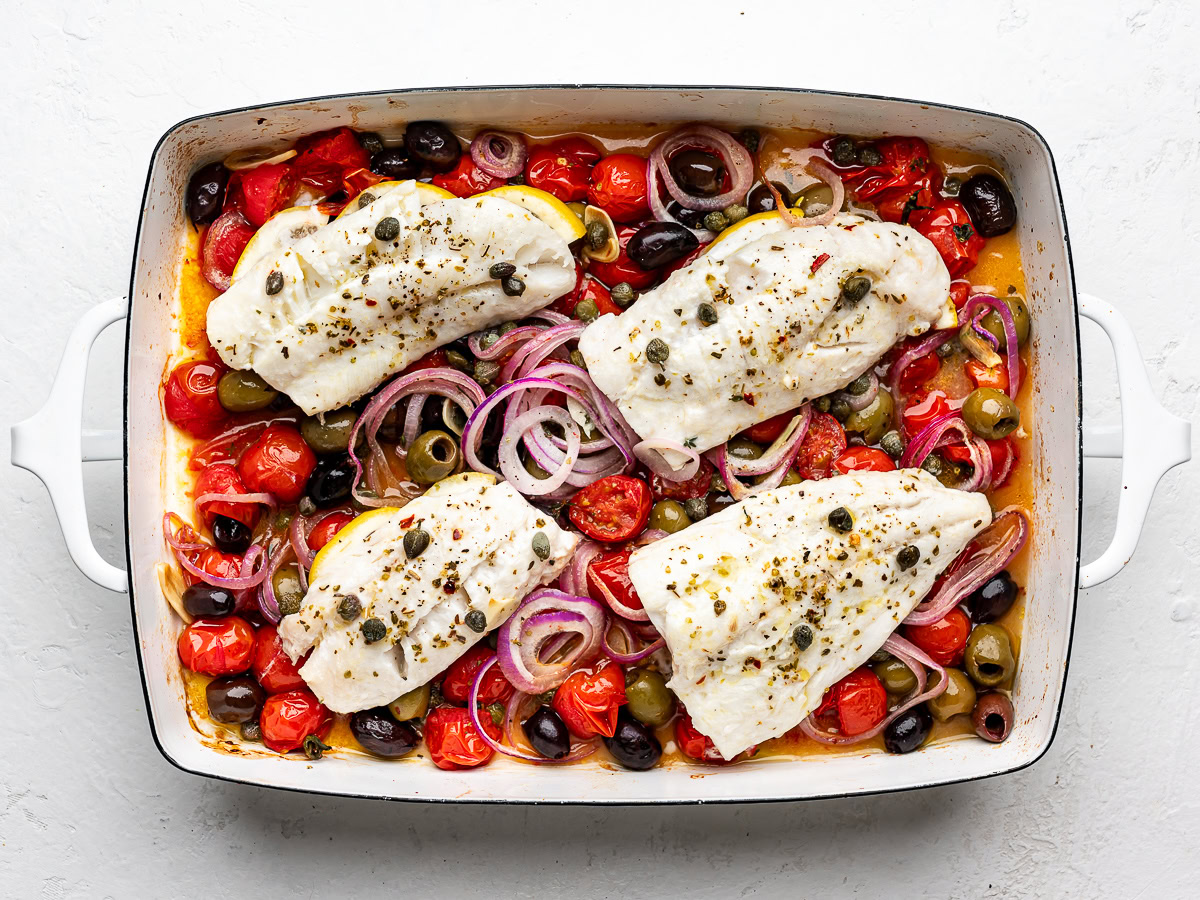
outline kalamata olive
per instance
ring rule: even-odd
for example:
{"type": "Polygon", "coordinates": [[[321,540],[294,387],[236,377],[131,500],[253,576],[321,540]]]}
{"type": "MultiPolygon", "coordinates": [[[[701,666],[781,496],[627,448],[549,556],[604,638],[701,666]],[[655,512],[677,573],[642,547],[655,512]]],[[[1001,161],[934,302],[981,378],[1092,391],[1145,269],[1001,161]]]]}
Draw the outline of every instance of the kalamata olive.
{"type": "Polygon", "coordinates": [[[958,196],[965,207],[976,230],[982,237],[992,237],[1007,233],[1015,226],[1016,216],[1015,201],[1010,191],[1001,179],[990,173],[974,174],[962,187],[958,196]]]}
{"type": "Polygon", "coordinates": [[[211,223],[220,212],[223,204],[224,196],[230,173],[221,162],[215,162],[201,168],[194,173],[189,181],[185,196],[185,203],[187,214],[194,224],[199,225],[211,223]]]}
{"type": "Polygon", "coordinates": [[[652,270],[676,261],[686,256],[698,247],[698,241],[694,234],[683,226],[675,223],[657,222],[645,226],[638,230],[629,241],[625,251],[630,259],[643,269],[652,270]]]}
{"type": "Polygon", "coordinates": [[[404,147],[397,146],[384,149],[371,155],[370,166],[371,171],[392,180],[405,180],[414,178],[420,174],[421,164],[420,160],[414,159],[404,147]]]}
{"type": "Polygon", "coordinates": [[[991,623],[1002,617],[1014,603],[1018,592],[1018,587],[1008,572],[1005,570],[998,573],[969,595],[963,603],[971,619],[977,623],[991,623]]]}
{"type": "Polygon", "coordinates": [[[216,678],[206,686],[206,697],[210,718],[218,722],[229,724],[237,724],[257,719],[266,697],[266,691],[248,674],[216,678]]]}
{"type": "Polygon", "coordinates": [[[651,730],[634,718],[624,707],[619,710],[617,726],[613,736],[604,738],[605,745],[609,752],[619,764],[626,768],[640,771],[652,768],[658,763],[662,754],[661,744],[651,730]]]}
{"type": "Polygon", "coordinates": [[[236,601],[234,595],[230,590],[201,583],[197,583],[187,587],[182,596],[183,608],[195,618],[210,618],[227,616],[234,612],[236,601]]]}
{"type": "Polygon", "coordinates": [[[420,742],[420,738],[413,726],[405,722],[397,721],[390,713],[387,707],[379,707],[360,711],[353,714],[350,720],[350,728],[355,738],[362,747],[374,755],[389,758],[399,758],[411,753],[420,742]]]}
{"type": "Polygon", "coordinates": [[[997,743],[1004,741],[1011,733],[1015,712],[1010,699],[1000,692],[988,692],[979,696],[972,714],[972,723],[978,736],[990,742],[997,743]]]}
{"type": "Polygon", "coordinates": [[[686,193],[697,196],[713,196],[720,193],[724,184],[725,174],[725,166],[719,157],[699,149],[688,149],[675,154],[669,161],[668,167],[675,180],[686,193]]]}
{"type": "Polygon", "coordinates": [[[703,221],[706,214],[702,211],[694,210],[683,207],[679,203],[672,201],[667,208],[667,213],[687,227],[699,229],[703,227],[703,221]]]}
{"type": "Polygon", "coordinates": [[[306,485],[306,495],[319,510],[329,508],[349,499],[355,474],[355,469],[347,454],[319,457],[306,485]]]}
{"type": "Polygon", "coordinates": [[[427,163],[436,171],[445,172],[453,168],[458,162],[463,152],[457,138],[444,124],[434,121],[418,121],[407,124],[404,139],[405,147],[413,157],[427,163]]]}
{"type": "MultiPolygon", "coordinates": [[[[759,184],[750,191],[746,204],[750,214],[772,211],[776,209],[776,203],[774,197],[766,184],[759,184]]],[[[790,194],[786,186],[778,182],[771,182],[786,203],[790,201],[790,194]]]]}
{"type": "Polygon", "coordinates": [[[521,724],[528,741],[538,753],[549,759],[561,759],[570,752],[570,736],[567,728],[561,717],[549,706],[543,705],[521,724]]]}
{"type": "Polygon", "coordinates": [[[888,752],[899,754],[909,753],[919,748],[927,738],[932,727],[932,716],[923,704],[919,704],[894,719],[884,730],[883,735],[885,747],[888,752]]]}
{"type": "Polygon", "coordinates": [[[252,539],[252,532],[246,525],[235,519],[219,515],[215,515],[212,527],[212,534],[214,543],[219,550],[226,553],[243,554],[248,549],[252,539]]]}

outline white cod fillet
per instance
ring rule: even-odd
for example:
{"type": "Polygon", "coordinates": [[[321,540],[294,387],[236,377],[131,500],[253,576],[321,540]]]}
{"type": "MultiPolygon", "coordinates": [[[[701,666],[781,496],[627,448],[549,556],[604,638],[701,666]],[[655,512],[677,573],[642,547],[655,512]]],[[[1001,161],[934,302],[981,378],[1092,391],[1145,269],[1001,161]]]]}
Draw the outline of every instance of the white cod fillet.
{"type": "Polygon", "coordinates": [[[566,241],[550,227],[520,207],[500,198],[446,199],[421,207],[414,181],[383,191],[367,206],[333,221],[292,245],[267,254],[208,306],[208,339],[231,368],[252,369],[310,414],[336,409],[356,399],[432,349],[487,326],[525,316],[570,291],[575,285],[575,265],[566,241]],[[527,287],[521,296],[507,296],[488,270],[492,263],[511,262],[527,287]],[[376,225],[387,216],[399,220],[399,235],[386,243],[374,237],[376,225]],[[283,288],[273,295],[266,294],[267,277],[274,270],[283,274],[283,288]]]}
{"type": "Polygon", "coordinates": [[[488,631],[500,625],[534,587],[551,582],[568,563],[579,538],[559,528],[551,518],[528,503],[507,483],[496,484],[493,476],[467,473],[446,479],[404,507],[379,510],[348,526],[348,539],[330,545],[314,566],[313,579],[299,612],[282,618],[279,628],[283,648],[294,661],[313,648],[300,673],[319,699],[334,712],[347,713],[386,704],[435,677],[484,636],[465,625],[466,614],[474,609],[485,613],[488,631]],[[427,550],[408,561],[402,545],[406,531],[419,526],[431,536],[427,550]],[[385,639],[367,644],[360,626],[373,616],[388,626],[385,639]],[[354,622],[346,622],[337,611],[342,599],[351,593],[359,599],[363,612],[354,622]],[[533,536],[540,531],[549,541],[550,554],[543,560],[533,551],[533,536]]]}
{"type": "Polygon", "coordinates": [[[985,495],[948,489],[923,470],[853,473],[766,491],[634,552],[629,563],[630,577],[652,622],[665,639],[671,655],[673,674],[669,683],[701,732],[709,736],[726,759],[794,727],[815,709],[830,686],[865,662],[926,595],[937,577],[993,518],[985,495]],[[843,535],[828,524],[829,512],[845,506],[854,518],[854,530],[843,535]],[[896,554],[910,543],[921,550],[918,564],[901,571],[896,554]],[[811,628],[812,644],[802,652],[792,636],[799,625],[811,628]]]}
{"type": "MultiPolygon", "coordinates": [[[[788,228],[782,219],[755,222],[715,244],[712,250],[643,295],[620,316],[603,316],[588,326],[578,343],[593,381],[614,401],[636,433],[644,439],[680,442],[701,452],[722,443],[745,428],[842,387],[864,373],[902,336],[921,334],[940,318],[948,299],[950,276],[936,248],[913,228],[843,214],[827,226],[788,228]],[[838,301],[841,286],[847,277],[862,274],[872,279],[872,291],[855,305],[838,301]],[[656,337],[666,343],[670,356],[660,365],[646,360],[645,349],[656,337]],[[711,304],[718,321],[706,326],[697,317],[701,303],[711,304]],[[813,269],[816,260],[827,253],[829,258],[813,269]]],[[[664,455],[672,465],[682,465],[683,456],[669,451],[664,455]]]]}

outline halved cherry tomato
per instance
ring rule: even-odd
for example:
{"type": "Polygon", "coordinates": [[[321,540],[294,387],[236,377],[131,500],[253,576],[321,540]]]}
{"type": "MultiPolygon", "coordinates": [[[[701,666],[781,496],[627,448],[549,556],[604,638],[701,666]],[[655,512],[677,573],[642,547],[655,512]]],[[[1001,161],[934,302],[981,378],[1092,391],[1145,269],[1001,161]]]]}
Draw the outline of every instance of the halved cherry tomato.
{"type": "Polygon", "coordinates": [[[682,501],[704,497],[709,492],[715,468],[705,457],[701,457],[699,466],[695,475],[686,481],[669,481],[656,474],[652,475],[650,481],[651,492],[654,500],[671,499],[682,501]]]}
{"type": "Polygon", "coordinates": [[[269,695],[306,688],[306,684],[298,671],[307,659],[307,655],[294,664],[284,650],[276,626],[268,624],[258,629],[251,667],[254,677],[269,695]]]}
{"type": "Polygon", "coordinates": [[[896,466],[893,460],[883,451],[876,448],[861,446],[855,446],[847,449],[837,457],[833,464],[834,469],[844,474],[855,471],[865,471],[886,472],[895,470],[896,466]]]}
{"type": "Polygon", "coordinates": [[[634,222],[649,215],[647,168],[647,160],[643,157],[625,153],[616,153],[603,158],[591,171],[591,184],[587,194],[589,203],[604,209],[615,222],[634,222]]]}
{"type": "Polygon", "coordinates": [[[195,437],[212,437],[220,431],[228,415],[220,403],[218,397],[218,383],[223,371],[222,367],[203,360],[195,360],[178,365],[172,370],[164,386],[164,408],[167,418],[180,429],[195,437]]]}
{"type": "Polygon", "coordinates": [[[940,370],[940,360],[935,353],[931,352],[912,360],[905,368],[900,376],[899,385],[902,392],[910,392],[920,387],[937,375],[940,370]]]}
{"type": "MultiPolygon", "coordinates": [[[[494,751],[480,736],[467,709],[456,707],[439,707],[428,712],[424,725],[424,739],[432,760],[437,767],[446,770],[452,770],[475,767],[486,763],[492,758],[494,751]]],[[[479,720],[489,736],[496,740],[500,740],[500,731],[488,714],[482,713],[479,720]]]]}
{"type": "Polygon", "coordinates": [[[308,689],[298,689],[268,696],[261,711],[259,721],[264,745],[275,752],[283,753],[302,748],[310,736],[321,740],[328,735],[333,722],[333,715],[308,689]]]}
{"type": "MultiPolygon", "coordinates": [[[[198,498],[206,494],[225,494],[242,495],[248,493],[234,465],[227,462],[208,466],[201,473],[196,482],[194,496],[198,498]]],[[[211,527],[214,517],[219,515],[234,519],[252,529],[257,523],[260,511],[256,503],[240,503],[224,501],[209,501],[197,506],[205,525],[211,527]]]]}
{"type": "Polygon", "coordinates": [[[253,225],[261,227],[269,218],[289,205],[295,193],[297,181],[295,174],[289,164],[279,163],[277,164],[266,164],[241,172],[241,189],[245,198],[242,212],[247,220],[253,225]]]}
{"type": "Polygon", "coordinates": [[[951,282],[950,289],[950,295],[954,305],[957,310],[961,310],[966,304],[973,292],[973,287],[970,282],[964,279],[959,279],[951,282]]]}
{"type": "Polygon", "coordinates": [[[293,503],[299,499],[316,464],[316,457],[297,429],[289,425],[273,425],[268,427],[244,453],[238,463],[238,472],[250,492],[270,491],[280,502],[293,503]]]}
{"type": "MultiPolygon", "coordinates": [[[[940,171],[932,161],[930,150],[926,142],[920,138],[891,137],[878,140],[873,144],[883,159],[879,165],[866,167],[854,166],[842,170],[842,180],[856,185],[855,192],[860,199],[869,199],[883,192],[903,189],[919,185],[931,170],[940,171]]],[[[831,149],[834,138],[826,140],[827,147],[831,149]]]]}
{"type": "Polygon", "coordinates": [[[838,730],[842,735],[851,736],[861,734],[875,727],[886,717],[888,699],[886,690],[880,679],[869,668],[859,668],[836,683],[827,691],[820,705],[812,715],[820,717],[832,714],[836,719],[838,730]]]}
{"type": "Polygon", "coordinates": [[[676,722],[675,729],[676,742],[682,753],[692,759],[704,762],[723,764],[728,762],[716,749],[711,739],[697,730],[694,725],[689,714],[684,712],[676,722]]]}
{"type": "Polygon", "coordinates": [[[803,479],[819,480],[830,476],[833,462],[845,449],[847,445],[845,432],[840,423],[829,413],[815,413],[800,448],[796,463],[797,471],[803,479]]]}
{"type": "Polygon", "coordinates": [[[531,149],[525,173],[526,181],[530,186],[549,192],[563,202],[582,201],[587,195],[592,167],[601,159],[601,152],[586,140],[578,137],[568,137],[531,149]]]}
{"type": "Polygon", "coordinates": [[[632,550],[627,549],[607,552],[596,557],[590,561],[586,569],[586,578],[588,593],[595,600],[609,606],[606,592],[611,594],[617,602],[631,609],[643,610],[643,605],[629,576],[628,565],[632,550]]]}
{"type": "Polygon", "coordinates": [[[650,489],[644,480],[624,475],[612,475],[592,483],[575,494],[570,503],[568,514],[571,522],[586,535],[596,540],[612,542],[627,540],[635,536],[643,530],[649,517],[651,505],[650,489]]]}
{"type": "Polygon", "coordinates": [[[933,243],[942,257],[952,278],[957,278],[975,266],[980,252],[986,242],[984,238],[978,235],[963,204],[956,199],[939,201],[932,210],[921,210],[911,216],[908,223],[933,243]]]}
{"type": "Polygon", "coordinates": [[[928,654],[931,659],[943,666],[957,666],[962,662],[967,641],[972,627],[969,618],[960,608],[954,607],[941,620],[927,625],[904,625],[905,635],[910,641],[928,654]]]}
{"type": "MultiPolygon", "coordinates": [[[[494,651],[481,644],[477,644],[456,660],[447,668],[442,685],[442,694],[449,701],[460,704],[466,704],[470,695],[471,685],[479,669],[494,655],[494,651]]],[[[513,695],[515,688],[505,677],[498,665],[493,665],[485,675],[481,684],[478,699],[483,704],[506,701],[513,695]]]]}
{"type": "Polygon", "coordinates": [[[599,279],[609,288],[621,282],[626,282],[636,291],[643,290],[653,284],[658,276],[656,271],[647,271],[629,258],[626,252],[626,248],[630,240],[638,231],[636,227],[620,224],[617,228],[617,234],[620,251],[616,260],[607,263],[592,261],[589,265],[589,273],[599,279]]]}
{"type": "MultiPolygon", "coordinates": [[[[1007,367],[1003,363],[994,367],[988,367],[978,360],[973,358],[966,362],[964,366],[965,373],[976,387],[994,388],[1003,392],[1007,392],[1009,385],[1007,367]]],[[[1018,364],[1020,375],[1020,383],[1025,383],[1026,367],[1023,359],[1018,358],[1018,364]]]]}
{"type": "Polygon", "coordinates": [[[346,126],[304,137],[295,146],[298,155],[291,160],[292,170],[299,180],[325,194],[330,194],[346,188],[345,179],[348,174],[369,167],[369,156],[352,130],[346,126]]]}
{"type": "Polygon", "coordinates": [[[342,511],[329,514],[323,518],[309,533],[307,541],[310,550],[315,553],[323,547],[344,527],[355,518],[353,513],[342,511]]]}
{"type": "Polygon", "coordinates": [[[254,629],[247,621],[237,616],[229,616],[221,619],[197,619],[185,628],[178,639],[178,651],[183,665],[191,671],[214,676],[228,675],[244,672],[250,667],[255,641],[254,629]]]}
{"type": "Polygon", "coordinates": [[[774,442],[783,432],[796,415],[796,411],[789,411],[772,417],[747,428],[740,435],[756,443],[768,445],[774,442]]]}
{"type": "Polygon", "coordinates": [[[948,414],[951,410],[946,393],[941,390],[931,390],[920,396],[906,407],[902,414],[903,429],[907,437],[912,437],[918,434],[931,423],[942,416],[948,414]]]}
{"type": "Polygon", "coordinates": [[[234,209],[222,213],[206,230],[201,251],[201,272],[206,281],[221,292],[228,289],[233,270],[244,249],[257,230],[238,210],[234,209]]]}
{"type": "Polygon", "coordinates": [[[481,192],[491,190],[506,184],[506,180],[489,174],[478,168],[469,154],[463,154],[454,168],[449,172],[434,175],[431,180],[434,185],[449,191],[459,197],[468,197],[481,192]]]}
{"type": "Polygon", "coordinates": [[[572,734],[577,738],[586,739],[600,735],[612,737],[616,729],[619,707],[626,702],[624,678],[621,668],[617,664],[610,662],[596,671],[579,670],[571,674],[556,691],[551,705],[563,720],[572,734]]]}

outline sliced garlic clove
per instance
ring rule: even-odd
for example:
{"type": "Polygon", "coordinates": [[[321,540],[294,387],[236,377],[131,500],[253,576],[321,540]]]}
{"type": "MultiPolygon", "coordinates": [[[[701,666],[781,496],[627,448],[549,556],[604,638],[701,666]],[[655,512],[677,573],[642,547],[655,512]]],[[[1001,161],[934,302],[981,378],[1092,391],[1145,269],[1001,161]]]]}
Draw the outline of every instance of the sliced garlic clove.
{"type": "Polygon", "coordinates": [[[165,562],[158,562],[155,568],[161,592],[173,610],[188,624],[193,623],[193,618],[185,609],[182,598],[185,586],[180,570],[175,566],[165,562]]]}
{"type": "Polygon", "coordinates": [[[297,151],[293,149],[277,152],[261,148],[246,148],[238,150],[226,157],[223,163],[226,168],[232,171],[243,171],[253,169],[261,165],[281,163],[291,159],[297,155],[297,151]]]}

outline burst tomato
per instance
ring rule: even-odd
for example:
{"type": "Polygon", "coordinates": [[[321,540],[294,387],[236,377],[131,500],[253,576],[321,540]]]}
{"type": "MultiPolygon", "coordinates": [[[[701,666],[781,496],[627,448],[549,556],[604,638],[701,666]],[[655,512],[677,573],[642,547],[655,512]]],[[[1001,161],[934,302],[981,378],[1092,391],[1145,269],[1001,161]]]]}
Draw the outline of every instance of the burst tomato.
{"type": "Polygon", "coordinates": [[[643,605],[629,576],[628,565],[632,550],[619,550],[601,554],[590,561],[586,570],[586,582],[589,596],[611,608],[610,596],[618,603],[630,609],[643,610],[643,605]]]}
{"type": "Polygon", "coordinates": [[[250,666],[255,644],[254,630],[247,621],[237,616],[229,616],[221,619],[197,619],[184,629],[178,640],[178,652],[183,665],[191,671],[216,676],[235,674],[246,671],[250,666]]]}
{"type": "Polygon", "coordinates": [[[344,126],[302,138],[295,146],[298,155],[290,161],[293,172],[300,182],[312,186],[322,193],[331,194],[346,187],[345,180],[348,174],[369,167],[369,157],[350,128],[344,126]]]}
{"type": "Polygon", "coordinates": [[[830,476],[830,470],[834,461],[845,449],[847,445],[845,432],[840,423],[829,413],[814,413],[808,430],[802,443],[796,462],[796,468],[802,478],[819,480],[830,476]]]}
{"type": "MultiPolygon", "coordinates": [[[[226,462],[208,466],[202,471],[196,482],[194,496],[198,498],[206,494],[222,494],[243,495],[248,493],[234,465],[226,462]]],[[[260,511],[257,504],[222,501],[209,501],[197,506],[205,525],[211,527],[214,517],[219,515],[234,519],[252,529],[257,523],[260,511]]]]}
{"type": "MultiPolygon", "coordinates": [[[[208,548],[200,552],[192,561],[207,575],[219,579],[227,579],[240,577],[242,558],[236,555],[223,552],[214,548],[208,548]]],[[[186,573],[189,581],[194,583],[197,579],[190,573],[186,573]]]]}
{"type": "Polygon", "coordinates": [[[831,713],[835,716],[840,733],[845,736],[854,736],[870,730],[880,723],[886,716],[888,699],[886,690],[882,682],[870,669],[860,668],[846,676],[830,688],[814,715],[819,716],[831,713]]]}
{"type": "Polygon", "coordinates": [[[684,712],[676,722],[675,729],[676,741],[682,753],[692,759],[704,762],[722,764],[728,762],[716,749],[711,739],[697,730],[688,714],[684,712]]]}
{"type": "Polygon", "coordinates": [[[955,607],[949,611],[943,619],[927,625],[904,625],[905,636],[914,644],[926,652],[931,659],[943,666],[957,666],[962,662],[967,641],[972,626],[967,615],[959,608],[955,607]]]}
{"type": "MultiPolygon", "coordinates": [[[[493,656],[494,652],[484,645],[477,644],[451,664],[446,671],[441,690],[444,697],[454,703],[467,704],[470,694],[471,686],[479,669],[493,656]]],[[[513,695],[515,688],[505,677],[498,665],[493,665],[485,675],[480,686],[478,701],[482,704],[507,701],[513,695]]]]}
{"type": "Polygon", "coordinates": [[[251,669],[255,678],[268,694],[276,694],[305,688],[306,683],[297,670],[306,662],[307,655],[294,664],[283,649],[281,640],[275,626],[269,624],[257,630],[251,669]]]}
{"type": "Polygon", "coordinates": [[[451,171],[433,176],[431,183],[448,191],[459,197],[467,197],[505,185],[507,180],[489,174],[478,168],[469,154],[463,154],[456,165],[451,171]]]}
{"type": "MultiPolygon", "coordinates": [[[[971,358],[964,366],[964,371],[975,387],[993,388],[1007,393],[1009,385],[1007,366],[1003,363],[994,367],[988,367],[978,360],[971,358]]],[[[1018,358],[1018,365],[1020,376],[1020,383],[1024,384],[1026,372],[1024,360],[1018,358]]]]}
{"type": "Polygon", "coordinates": [[[164,387],[163,401],[165,414],[171,422],[191,436],[204,438],[213,436],[220,431],[226,420],[227,414],[218,399],[218,382],[224,369],[208,361],[196,360],[178,365],[171,372],[164,387]]]}
{"type": "Polygon", "coordinates": [[[206,281],[221,292],[228,289],[233,270],[244,249],[257,230],[236,208],[222,213],[206,230],[201,251],[201,272],[206,281]]]}
{"type": "MultiPolygon", "coordinates": [[[[1006,481],[1012,465],[1015,460],[1015,447],[1010,438],[995,440],[984,440],[990,454],[993,473],[992,487],[999,487],[1006,481]]],[[[963,443],[947,445],[938,450],[948,460],[958,463],[971,463],[970,453],[963,443]]]]}
{"type": "Polygon", "coordinates": [[[940,361],[936,354],[931,352],[912,360],[904,369],[900,376],[899,385],[901,391],[906,393],[915,390],[937,375],[940,370],[940,361]]]}
{"type": "Polygon", "coordinates": [[[902,419],[904,431],[907,437],[912,438],[918,434],[935,420],[951,412],[951,408],[946,393],[940,390],[931,390],[919,396],[905,408],[902,414],[902,419]]]}
{"type": "Polygon", "coordinates": [[[574,301],[570,315],[576,318],[575,310],[579,304],[586,300],[590,300],[596,305],[599,315],[612,314],[620,314],[621,310],[611,298],[611,294],[608,288],[595,278],[585,274],[580,284],[577,292],[574,296],[574,301]]]}
{"type": "Polygon", "coordinates": [[[589,203],[604,209],[615,222],[634,222],[649,215],[647,171],[647,159],[631,154],[618,153],[605,157],[591,170],[591,184],[587,194],[589,203]]]}
{"type": "MultiPolygon", "coordinates": [[[[932,161],[929,148],[925,141],[919,138],[892,137],[880,139],[873,144],[883,159],[878,166],[852,166],[842,172],[843,181],[854,184],[857,196],[861,199],[870,199],[886,191],[896,191],[921,185],[928,172],[938,169],[932,161]]],[[[834,138],[826,141],[827,149],[831,151],[834,138]]]]}
{"type": "Polygon", "coordinates": [[[705,458],[701,457],[699,466],[695,475],[690,479],[683,481],[669,481],[656,474],[652,475],[650,481],[651,492],[654,500],[671,499],[682,501],[704,497],[709,492],[715,470],[714,466],[705,458]]]}
{"type": "Polygon", "coordinates": [[[612,542],[627,540],[635,536],[643,530],[649,517],[651,505],[650,490],[646,483],[640,479],[623,475],[612,475],[592,483],[575,494],[570,503],[568,514],[571,522],[583,533],[596,540],[612,542]]]}
{"type": "Polygon", "coordinates": [[[956,310],[961,310],[966,304],[973,292],[973,288],[970,282],[964,279],[959,279],[951,282],[950,289],[950,295],[956,310]]]}
{"type": "Polygon", "coordinates": [[[626,248],[630,240],[638,230],[635,226],[619,225],[616,230],[620,251],[616,260],[607,263],[592,261],[589,265],[589,272],[610,288],[621,282],[626,282],[636,291],[641,291],[655,282],[658,272],[644,269],[628,257],[626,248]]]}
{"type": "Polygon", "coordinates": [[[568,137],[531,149],[525,173],[526,181],[530,186],[549,192],[563,202],[582,201],[587,196],[592,168],[601,158],[601,152],[587,141],[578,137],[568,137]]]}
{"type": "Polygon", "coordinates": [[[862,446],[855,446],[847,449],[837,457],[832,467],[843,474],[856,471],[865,471],[886,472],[895,470],[895,463],[886,453],[879,449],[862,446]]]}
{"type": "Polygon", "coordinates": [[[401,374],[406,375],[421,370],[432,368],[445,367],[448,363],[446,354],[443,349],[439,348],[424,355],[405,368],[401,374]]]}
{"type": "Polygon", "coordinates": [[[238,464],[238,472],[250,492],[270,491],[282,503],[293,503],[299,499],[316,464],[316,458],[297,429],[289,425],[272,425],[244,452],[238,464]]]}
{"type": "Polygon", "coordinates": [[[283,163],[262,165],[241,172],[240,186],[244,197],[243,214],[250,223],[260,227],[273,215],[290,205],[296,189],[297,179],[290,165],[283,163]]]}
{"type": "Polygon", "coordinates": [[[270,695],[264,703],[259,721],[265,746],[278,753],[284,753],[304,747],[310,738],[320,740],[327,736],[333,722],[333,715],[320,703],[312,692],[305,688],[270,695]]]}
{"type": "Polygon", "coordinates": [[[774,442],[783,432],[795,416],[795,411],[788,411],[758,423],[744,430],[740,435],[756,443],[768,445],[774,442]]]}
{"type": "Polygon", "coordinates": [[[356,517],[350,512],[339,511],[330,514],[321,519],[318,523],[309,533],[307,543],[311,551],[315,553],[323,547],[344,527],[356,517]]]}
{"type": "MultiPolygon", "coordinates": [[[[429,711],[424,723],[424,739],[432,760],[437,767],[446,770],[452,770],[475,767],[488,762],[492,758],[494,751],[481,737],[466,709],[454,707],[441,707],[429,711]]],[[[486,713],[480,716],[480,722],[491,738],[498,741],[500,737],[500,730],[486,713]]]]}
{"type": "Polygon", "coordinates": [[[910,217],[909,224],[933,243],[942,257],[952,278],[956,278],[973,268],[985,243],[985,239],[978,235],[963,204],[956,199],[940,201],[931,210],[921,210],[910,217]]]}
{"type": "Polygon", "coordinates": [[[581,739],[588,739],[600,735],[612,738],[616,728],[619,707],[626,702],[623,672],[617,664],[610,662],[594,672],[583,670],[572,673],[556,691],[551,705],[563,720],[572,734],[581,739]]]}

